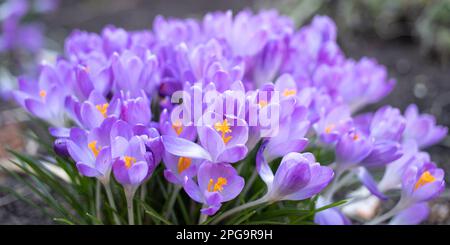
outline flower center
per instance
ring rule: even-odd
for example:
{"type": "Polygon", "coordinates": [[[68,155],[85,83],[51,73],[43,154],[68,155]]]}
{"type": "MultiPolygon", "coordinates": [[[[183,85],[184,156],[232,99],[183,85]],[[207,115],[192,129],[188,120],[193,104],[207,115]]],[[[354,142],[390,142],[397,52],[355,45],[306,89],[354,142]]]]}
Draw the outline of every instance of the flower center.
{"type": "Polygon", "coordinates": [[[231,133],[232,131],[228,123],[227,119],[225,119],[222,123],[218,122],[215,123],[214,128],[219,132],[221,132],[221,137],[225,144],[229,142],[231,140],[232,136],[226,136],[227,133],[231,133]]]}
{"type": "Polygon", "coordinates": [[[94,140],[94,141],[89,142],[88,146],[90,150],[91,150],[95,157],[97,157],[99,153],[99,152],[101,149],[97,147],[97,141],[94,140]]]}
{"type": "Polygon", "coordinates": [[[352,137],[354,141],[357,141],[359,139],[359,135],[355,133],[354,133],[352,137]]]}
{"type": "Polygon", "coordinates": [[[47,94],[46,90],[42,89],[41,91],[40,89],[39,96],[43,99],[41,100],[45,100],[47,95],[47,94]]]}
{"type": "Polygon", "coordinates": [[[296,95],[297,91],[294,89],[285,89],[283,92],[283,96],[287,97],[292,95],[296,95]]]}
{"type": "Polygon", "coordinates": [[[268,102],[265,100],[260,100],[258,104],[262,107],[264,107],[268,105],[268,102]]]}
{"type": "Polygon", "coordinates": [[[325,133],[329,134],[334,130],[335,126],[334,124],[329,124],[325,129],[325,133]]]}
{"type": "Polygon", "coordinates": [[[178,174],[182,173],[184,171],[188,168],[189,168],[192,162],[192,159],[190,158],[184,157],[180,157],[178,161],[178,174]]]}
{"type": "Polygon", "coordinates": [[[421,187],[427,184],[435,181],[437,179],[428,171],[427,171],[423,173],[422,174],[419,179],[416,183],[414,189],[415,190],[416,190],[421,187]]]}
{"type": "Polygon", "coordinates": [[[102,104],[96,105],[96,108],[103,116],[105,119],[107,116],[107,112],[109,105],[109,103],[104,103],[106,104],[102,104]]]}
{"type": "Polygon", "coordinates": [[[219,191],[220,193],[223,189],[223,186],[227,185],[227,179],[223,177],[219,177],[216,182],[215,184],[214,181],[212,178],[209,180],[208,189],[207,187],[208,192],[214,192],[219,191]]]}
{"type": "Polygon", "coordinates": [[[136,158],[128,156],[125,156],[124,159],[126,168],[129,169],[135,162],[136,164],[136,158]]]}
{"type": "Polygon", "coordinates": [[[182,125],[180,121],[176,121],[176,122],[172,124],[172,127],[175,131],[178,136],[182,133],[183,129],[182,125]]]}

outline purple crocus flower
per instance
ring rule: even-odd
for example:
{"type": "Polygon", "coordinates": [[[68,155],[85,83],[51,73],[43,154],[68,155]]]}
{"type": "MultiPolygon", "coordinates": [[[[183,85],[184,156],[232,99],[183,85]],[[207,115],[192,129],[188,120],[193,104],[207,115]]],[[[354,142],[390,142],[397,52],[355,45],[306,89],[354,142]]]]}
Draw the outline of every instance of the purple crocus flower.
{"type": "Polygon", "coordinates": [[[358,129],[354,129],[342,135],[336,145],[335,151],[336,157],[336,163],[338,164],[338,168],[342,170],[348,169],[357,165],[371,153],[373,148],[373,139],[369,138],[363,133],[357,130],[358,129]]]}
{"type": "Polygon", "coordinates": [[[111,111],[115,114],[121,119],[131,124],[141,124],[146,126],[150,123],[152,115],[150,105],[150,101],[145,92],[142,90],[133,97],[132,93],[123,91],[118,92],[114,98],[112,99],[110,105],[107,107],[111,107],[111,111]]]}
{"type": "Polygon", "coordinates": [[[268,142],[266,147],[265,154],[267,161],[270,162],[276,158],[284,156],[290,152],[299,152],[303,150],[308,143],[308,139],[305,137],[310,127],[310,122],[306,119],[307,113],[307,109],[304,107],[298,107],[292,112],[291,116],[285,118],[281,120],[279,127],[279,133],[272,137],[268,137],[268,142]]]}
{"type": "Polygon", "coordinates": [[[113,166],[113,172],[117,181],[123,185],[125,189],[131,193],[133,193],[138,186],[147,178],[151,175],[157,164],[154,159],[153,154],[147,152],[143,139],[138,136],[133,136],[128,140],[123,137],[117,136],[113,141],[111,146],[112,156],[115,160],[113,166]]]}
{"type": "Polygon", "coordinates": [[[102,35],[103,45],[103,49],[105,53],[109,56],[116,52],[116,53],[120,53],[126,48],[127,48],[129,41],[129,36],[128,32],[121,28],[117,28],[111,25],[104,27],[101,34],[102,35]]]}
{"type": "Polygon", "coordinates": [[[376,140],[385,140],[396,141],[398,142],[401,138],[405,128],[406,124],[406,120],[401,114],[400,110],[397,109],[390,106],[384,106],[375,112],[372,118],[370,126],[370,135],[376,140]]]}
{"type": "Polygon", "coordinates": [[[362,58],[360,61],[356,62],[349,60],[346,65],[349,72],[346,72],[347,75],[343,79],[339,86],[339,93],[346,102],[350,105],[352,112],[356,112],[363,107],[368,104],[376,103],[390,93],[395,85],[396,81],[393,79],[388,79],[387,70],[384,66],[379,65],[375,60],[367,58],[362,58]]]}
{"type": "Polygon", "coordinates": [[[389,225],[417,225],[421,223],[429,216],[430,210],[429,205],[425,202],[420,202],[422,203],[418,203],[414,204],[407,208],[403,210],[393,217],[389,223],[389,225]]]}
{"type": "Polygon", "coordinates": [[[109,134],[108,133],[115,120],[114,118],[110,118],[103,123],[100,127],[93,130],[92,132],[88,133],[82,129],[76,128],[71,129],[69,138],[67,142],[67,149],[71,157],[75,160],[77,168],[81,174],[90,177],[96,177],[103,181],[108,182],[112,164],[109,134]]]}
{"type": "Polygon", "coordinates": [[[55,126],[64,126],[64,100],[67,94],[60,76],[57,72],[54,67],[45,64],[41,67],[41,71],[37,82],[23,77],[19,79],[19,90],[13,92],[16,101],[32,114],[46,121],[55,126]]]}
{"type": "Polygon", "coordinates": [[[78,30],[74,30],[65,41],[64,49],[65,47],[65,53],[68,58],[73,61],[80,61],[89,60],[90,57],[105,57],[105,56],[102,50],[102,41],[101,37],[97,34],[78,30]]]}
{"type": "Polygon", "coordinates": [[[94,90],[90,93],[89,98],[81,103],[73,96],[68,96],[65,102],[66,111],[69,115],[79,126],[89,130],[98,127],[107,117],[113,115],[118,116],[110,105],[109,101],[99,92],[94,90]]]}
{"type": "Polygon", "coordinates": [[[440,194],[444,189],[445,185],[444,176],[444,171],[431,162],[423,162],[425,163],[418,162],[418,164],[411,164],[406,170],[403,175],[402,180],[402,196],[400,202],[407,206],[408,206],[414,203],[428,201],[440,195],[440,194]]]}
{"type": "Polygon", "coordinates": [[[323,166],[316,162],[312,153],[289,153],[283,157],[275,175],[273,173],[263,155],[264,148],[266,143],[263,143],[257,154],[256,162],[257,166],[256,167],[259,174],[267,186],[268,190],[264,198],[268,201],[287,200],[304,200],[318,193],[325,188],[332,179],[335,174],[331,168],[323,166]]]}
{"type": "Polygon", "coordinates": [[[313,126],[315,130],[318,135],[321,142],[327,145],[333,144],[339,139],[340,135],[348,131],[352,123],[349,109],[345,106],[336,107],[326,114],[322,113],[321,119],[313,126]]]}
{"type": "Polygon", "coordinates": [[[413,140],[406,140],[402,145],[403,151],[404,153],[402,157],[387,165],[384,175],[379,184],[379,189],[384,192],[393,189],[400,189],[401,185],[402,177],[406,169],[412,164],[418,164],[421,162],[430,162],[430,157],[428,153],[424,152],[420,152],[416,142],[413,140]]]}
{"type": "Polygon", "coordinates": [[[222,203],[234,199],[242,190],[244,186],[244,179],[238,175],[236,170],[231,165],[224,163],[214,163],[207,161],[202,163],[198,169],[197,178],[197,184],[191,179],[187,179],[184,185],[184,188],[187,194],[194,200],[205,205],[201,212],[207,215],[214,215],[220,208],[222,203]]]}
{"type": "MultiPolygon", "coordinates": [[[[248,137],[248,128],[247,124],[244,120],[230,116],[220,116],[219,114],[215,114],[214,118],[206,125],[198,127],[198,135],[200,143],[210,154],[213,162],[224,162],[233,163],[242,160],[246,155],[248,150],[245,144],[246,144],[248,137]]],[[[207,117],[212,119],[212,116],[207,117]]]]}
{"type": "Polygon", "coordinates": [[[417,106],[412,104],[407,107],[405,112],[406,126],[405,131],[403,137],[405,139],[411,139],[415,140],[418,145],[421,149],[426,148],[437,143],[443,139],[447,135],[448,129],[447,127],[436,125],[435,119],[432,115],[426,114],[419,114],[417,106]]]}
{"type": "Polygon", "coordinates": [[[120,54],[115,53],[112,55],[111,62],[112,71],[114,79],[114,83],[117,91],[126,91],[133,96],[141,96],[141,89],[151,94],[157,85],[157,80],[154,80],[154,74],[158,65],[156,57],[148,51],[145,55],[146,56],[141,58],[129,51],[125,51],[119,55],[120,54]]]}

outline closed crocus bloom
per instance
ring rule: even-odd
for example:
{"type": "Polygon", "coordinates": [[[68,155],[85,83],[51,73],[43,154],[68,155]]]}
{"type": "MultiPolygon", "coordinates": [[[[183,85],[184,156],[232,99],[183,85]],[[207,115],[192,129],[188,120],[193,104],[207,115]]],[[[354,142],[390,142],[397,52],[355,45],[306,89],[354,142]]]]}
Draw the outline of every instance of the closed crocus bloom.
{"type": "Polygon", "coordinates": [[[112,56],[111,61],[112,72],[114,77],[114,82],[117,91],[121,91],[121,90],[129,92],[133,96],[141,96],[141,90],[152,92],[154,87],[157,83],[152,79],[158,65],[156,57],[148,51],[145,57],[141,58],[129,51],[125,51],[119,55],[115,52],[112,56]]]}
{"type": "Polygon", "coordinates": [[[367,167],[381,167],[394,161],[400,158],[403,154],[401,144],[393,141],[378,141],[373,143],[372,151],[360,162],[360,165],[367,167]]]}
{"type": "Polygon", "coordinates": [[[425,202],[420,202],[422,203],[418,203],[414,204],[407,208],[403,210],[393,217],[389,223],[389,225],[417,225],[423,222],[429,216],[430,210],[429,205],[425,202]]]}
{"type": "Polygon", "coordinates": [[[128,32],[121,28],[117,28],[113,26],[109,25],[111,26],[107,26],[102,30],[103,48],[105,52],[108,56],[114,53],[115,52],[119,53],[126,48],[130,40],[129,41],[130,38],[128,32]]]}
{"type": "Polygon", "coordinates": [[[406,124],[406,120],[401,114],[400,110],[396,108],[389,106],[384,106],[375,112],[372,119],[370,126],[370,133],[372,137],[376,140],[382,140],[399,141],[401,138],[405,128],[406,124]]]}
{"type": "Polygon", "coordinates": [[[400,202],[404,203],[409,204],[420,202],[428,201],[438,196],[443,191],[445,186],[444,175],[444,171],[441,169],[436,167],[434,163],[430,162],[420,163],[416,164],[411,164],[404,173],[402,180],[402,196],[400,202]]]}
{"type": "Polygon", "coordinates": [[[191,179],[187,179],[184,185],[184,188],[187,194],[194,200],[205,205],[201,212],[207,215],[214,215],[220,208],[223,202],[229,201],[235,198],[242,190],[244,186],[244,179],[238,175],[236,170],[231,165],[224,163],[214,163],[206,161],[198,167],[197,180],[197,184],[191,179]]]}
{"type": "MultiPolygon", "coordinates": [[[[317,224],[322,225],[351,225],[352,223],[338,208],[334,207],[333,208],[329,208],[319,212],[315,214],[314,218],[314,222],[317,224]]],[[[326,202],[326,201],[323,197],[319,196],[316,203],[316,208],[320,208],[329,204],[331,204],[326,202]]]]}
{"type": "Polygon", "coordinates": [[[152,116],[151,112],[150,103],[149,99],[142,89],[139,94],[135,97],[130,92],[120,91],[117,96],[113,98],[108,106],[108,110],[117,115],[121,119],[131,124],[136,124],[149,125],[152,116]]]}
{"type": "Polygon", "coordinates": [[[387,70],[386,67],[379,65],[376,60],[363,57],[361,60],[356,62],[352,60],[348,60],[346,66],[347,71],[345,76],[339,86],[339,92],[345,101],[350,105],[352,112],[355,112],[369,104],[376,103],[390,93],[394,87],[396,82],[394,79],[388,78],[387,70]]]}
{"type": "Polygon", "coordinates": [[[323,166],[316,162],[314,156],[310,153],[289,153],[283,157],[281,162],[275,174],[274,175],[263,155],[264,148],[266,143],[263,143],[262,147],[260,148],[256,159],[257,163],[257,170],[260,176],[266,184],[269,190],[263,198],[267,201],[292,200],[304,200],[318,193],[325,188],[332,179],[335,174],[331,168],[323,166]]]}
{"type": "Polygon", "coordinates": [[[414,104],[410,104],[407,108],[405,112],[406,124],[406,128],[403,137],[404,140],[409,140],[407,139],[415,140],[418,145],[421,149],[425,148],[437,143],[443,139],[447,134],[448,128],[443,126],[437,125],[435,119],[432,115],[426,114],[419,114],[417,106],[414,104]]]}

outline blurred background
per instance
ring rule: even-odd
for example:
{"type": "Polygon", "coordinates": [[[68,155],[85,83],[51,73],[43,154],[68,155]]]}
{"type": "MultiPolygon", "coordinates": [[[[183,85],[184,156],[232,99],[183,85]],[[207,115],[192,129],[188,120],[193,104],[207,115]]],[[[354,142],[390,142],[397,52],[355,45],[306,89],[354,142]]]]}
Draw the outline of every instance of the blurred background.
{"type": "MultiPolygon", "coordinates": [[[[62,52],[65,37],[75,28],[98,33],[105,25],[111,24],[131,30],[151,29],[154,17],[158,15],[164,16],[201,18],[206,12],[231,9],[235,12],[244,9],[258,10],[275,8],[284,14],[292,17],[299,28],[317,14],[328,15],[337,22],[339,44],[347,56],[358,59],[364,56],[374,57],[389,69],[391,77],[397,78],[397,85],[394,91],[378,105],[374,105],[366,110],[371,110],[385,104],[390,104],[403,110],[411,103],[416,103],[422,112],[435,115],[439,124],[450,126],[450,0],[276,0],[249,0],[245,1],[229,0],[52,0],[28,0],[28,8],[24,10],[16,6],[16,16],[10,17],[11,3],[19,0],[0,1],[0,19],[1,23],[0,44],[0,95],[0,130],[0,164],[7,164],[5,148],[10,148],[32,152],[36,147],[25,141],[21,133],[21,128],[27,127],[28,117],[9,100],[6,91],[16,84],[15,76],[25,73],[32,73],[36,65],[42,60],[62,52]],[[42,32],[42,40],[27,40],[27,33],[29,25],[42,32]],[[17,28],[12,37],[7,35],[8,28],[17,28]]],[[[13,196],[3,194],[0,189],[0,224],[50,224],[51,221],[13,196]]],[[[442,198],[432,204],[432,212],[427,223],[436,224],[450,224],[450,196],[447,190],[442,198]]],[[[434,160],[450,174],[450,140],[448,136],[444,141],[429,150],[434,160]]],[[[8,185],[18,190],[25,189],[9,177],[0,174],[0,185],[8,185]]],[[[39,205],[39,198],[30,195],[30,200],[39,205]]]]}

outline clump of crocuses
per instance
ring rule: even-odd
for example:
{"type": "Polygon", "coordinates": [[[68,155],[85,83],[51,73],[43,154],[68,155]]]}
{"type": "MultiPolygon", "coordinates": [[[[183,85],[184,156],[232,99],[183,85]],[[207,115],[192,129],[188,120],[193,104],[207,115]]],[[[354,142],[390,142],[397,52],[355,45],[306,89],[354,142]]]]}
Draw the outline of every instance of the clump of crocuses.
{"type": "MultiPolygon", "coordinates": [[[[326,16],[315,16],[308,25],[296,30],[292,20],[273,11],[263,11],[257,14],[245,10],[234,15],[231,11],[209,13],[201,20],[156,17],[152,30],[130,31],[110,25],[99,34],[76,30],[65,40],[65,53],[54,63],[42,64],[37,78],[20,78],[15,98],[27,111],[50,124],[50,132],[55,138],[55,150],[72,158],[81,175],[98,179],[110,194],[112,177],[123,186],[128,204],[129,223],[134,224],[133,202],[136,191],[141,187],[151,200],[153,193],[146,193],[144,187],[158,170],[176,191],[184,190],[193,201],[193,208],[201,211],[200,224],[212,215],[211,223],[219,223],[244,210],[277,203],[283,208],[282,202],[311,202],[319,212],[315,213],[314,221],[319,224],[351,224],[351,219],[339,207],[323,208],[336,201],[337,192],[349,193],[353,190],[346,186],[356,182],[365,188],[364,194],[348,196],[349,203],[368,198],[383,200],[398,200],[386,192],[397,188],[402,191],[398,203],[392,210],[371,219],[367,223],[379,223],[391,219],[391,224],[411,224],[421,222],[428,215],[427,202],[437,197],[445,187],[443,170],[437,167],[423,149],[441,141],[447,135],[447,128],[437,125],[433,116],[419,113],[415,104],[404,111],[386,105],[372,113],[359,113],[364,106],[378,102],[391,92],[396,79],[390,78],[385,67],[370,58],[355,60],[347,58],[336,42],[337,32],[334,22],[326,16]],[[380,180],[372,176],[373,171],[385,171],[384,177],[380,180]],[[259,175],[264,184],[255,185],[259,175]],[[332,158],[323,158],[324,153],[332,154],[332,158]],[[424,215],[416,216],[414,209],[424,215]],[[247,193],[256,193],[251,199],[247,193]]],[[[109,196],[112,208],[117,197],[109,196]]]]}

